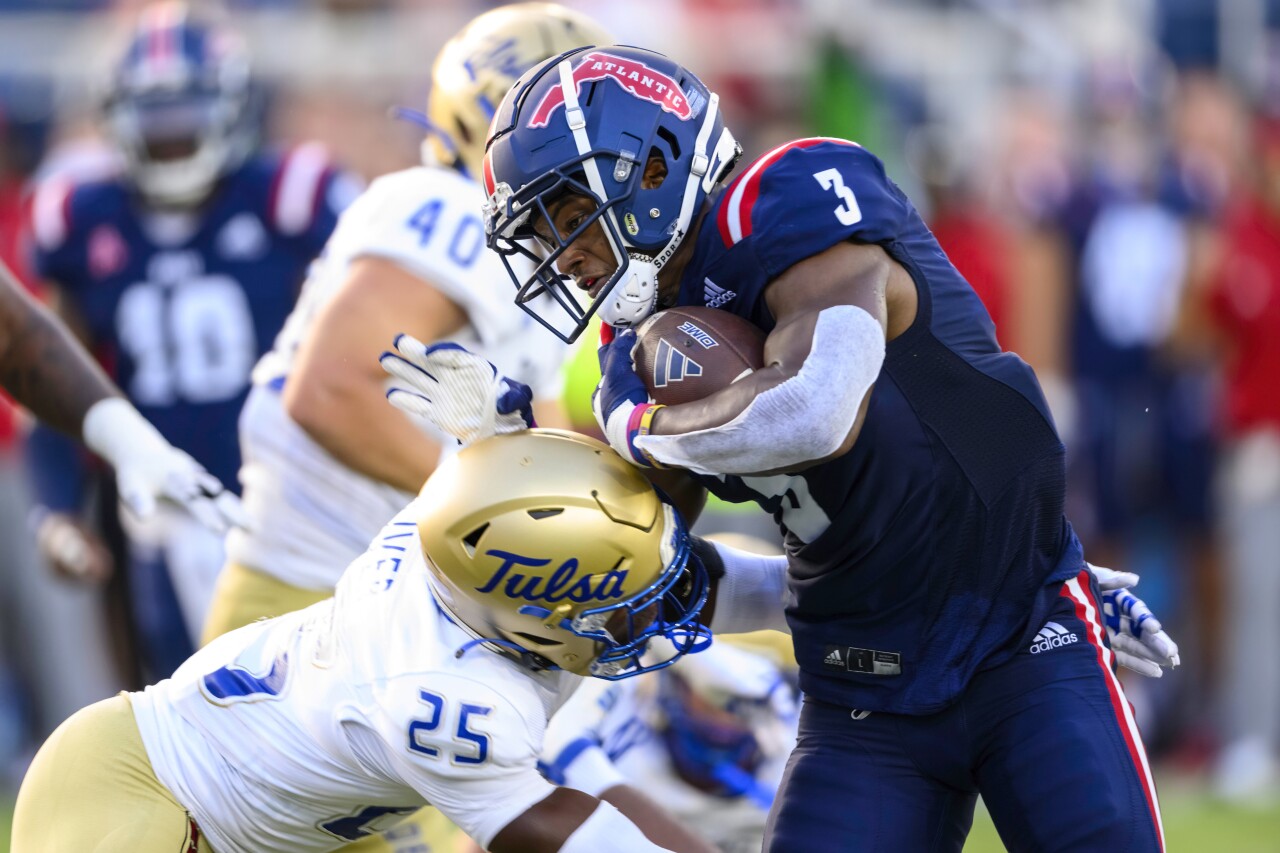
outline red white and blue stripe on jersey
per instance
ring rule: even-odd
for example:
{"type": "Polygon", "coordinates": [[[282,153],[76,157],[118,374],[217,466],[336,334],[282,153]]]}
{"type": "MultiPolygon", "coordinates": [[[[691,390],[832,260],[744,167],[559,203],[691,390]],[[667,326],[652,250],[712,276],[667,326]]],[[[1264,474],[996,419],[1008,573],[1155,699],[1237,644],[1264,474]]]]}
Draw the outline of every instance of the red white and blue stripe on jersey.
{"type": "Polygon", "coordinates": [[[271,223],[279,233],[288,236],[303,234],[312,226],[322,202],[322,192],[328,184],[327,177],[334,171],[325,146],[317,142],[309,142],[292,149],[286,153],[275,176],[271,190],[268,210],[271,223]]]}
{"type": "Polygon", "coordinates": [[[1076,615],[1087,627],[1086,640],[1095,650],[1099,667],[1102,671],[1119,728],[1132,761],[1145,797],[1148,809],[1155,827],[1161,850],[1165,849],[1164,833],[1155,785],[1139,730],[1130,704],[1116,675],[1114,654],[1105,642],[1099,603],[1091,593],[1088,569],[1063,584],[1060,594],[1074,604],[1076,615]]]}
{"type": "Polygon", "coordinates": [[[809,148],[825,142],[856,147],[861,147],[848,140],[829,137],[811,137],[797,140],[778,146],[758,159],[741,175],[730,183],[724,190],[724,200],[717,215],[717,225],[725,246],[731,246],[750,236],[753,230],[752,212],[759,195],[762,180],[767,169],[792,150],[809,148]]]}

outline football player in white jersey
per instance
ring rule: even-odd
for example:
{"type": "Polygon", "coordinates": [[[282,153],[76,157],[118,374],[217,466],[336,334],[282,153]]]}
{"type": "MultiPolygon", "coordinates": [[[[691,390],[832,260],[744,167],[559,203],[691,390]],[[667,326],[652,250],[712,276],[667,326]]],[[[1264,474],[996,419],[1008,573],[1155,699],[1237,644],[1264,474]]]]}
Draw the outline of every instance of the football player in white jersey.
{"type": "Polygon", "coordinates": [[[69,719],[42,747],[21,786],[14,818],[14,849],[23,853],[301,853],[337,850],[429,802],[492,852],[712,850],[616,776],[554,788],[536,770],[548,719],[587,674],[612,680],[663,667],[681,654],[704,650],[713,630],[779,626],[784,559],[740,555],[689,536],[678,513],[640,474],[601,442],[564,431],[530,430],[484,440],[443,461],[418,498],[390,521],[346,572],[331,600],[227,633],[194,655],[169,680],[89,706],[69,719]],[[760,573],[771,575],[775,594],[769,602],[742,599],[736,577],[758,590],[760,573]],[[641,657],[654,639],[661,638],[667,660],[641,657]],[[743,626],[744,612],[764,613],[758,625],[743,626]]]}
{"type": "MultiPolygon", "coordinates": [[[[674,666],[644,677],[616,681],[588,680],[554,716],[544,739],[544,775],[560,784],[573,784],[581,767],[604,756],[624,778],[659,802],[677,818],[698,829],[724,853],[759,851],[763,842],[766,819],[796,734],[798,711],[796,691],[780,665],[760,648],[744,643],[752,635],[745,635],[741,646],[735,637],[720,639],[704,652],[680,659],[674,666]]],[[[774,632],[762,632],[786,641],[790,638],[774,632]]]]}
{"type": "MultiPolygon", "coordinates": [[[[254,387],[240,419],[244,502],[251,524],[227,537],[228,563],[221,573],[204,632],[204,642],[251,621],[305,607],[330,595],[341,571],[421,485],[456,442],[413,422],[383,401],[387,383],[377,358],[394,333],[404,331],[425,342],[454,341],[483,354],[508,376],[541,390],[540,399],[552,401],[564,348],[511,302],[509,279],[496,255],[486,249],[477,175],[491,111],[520,73],[546,58],[580,45],[607,43],[613,40],[587,16],[550,3],[528,3],[496,9],[476,18],[443,48],[434,66],[429,111],[433,132],[423,147],[427,164],[378,178],[345,213],[309,276],[298,302],[273,347],[254,369],[254,387]]],[[[557,419],[543,410],[539,419],[553,426],[557,419]]]]}

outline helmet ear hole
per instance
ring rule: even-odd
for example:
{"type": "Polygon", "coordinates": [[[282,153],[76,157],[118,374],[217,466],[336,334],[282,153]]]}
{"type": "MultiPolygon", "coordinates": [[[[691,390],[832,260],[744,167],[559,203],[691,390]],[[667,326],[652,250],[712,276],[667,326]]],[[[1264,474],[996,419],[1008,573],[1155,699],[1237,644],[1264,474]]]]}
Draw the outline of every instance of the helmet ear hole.
{"type": "Polygon", "coordinates": [[[666,159],[660,149],[656,148],[651,148],[645,167],[641,183],[643,189],[658,189],[665,180],[668,174],[666,159]]]}
{"type": "Polygon", "coordinates": [[[467,549],[469,555],[474,556],[476,550],[480,541],[489,527],[489,523],[484,523],[463,537],[462,540],[467,549]]]}

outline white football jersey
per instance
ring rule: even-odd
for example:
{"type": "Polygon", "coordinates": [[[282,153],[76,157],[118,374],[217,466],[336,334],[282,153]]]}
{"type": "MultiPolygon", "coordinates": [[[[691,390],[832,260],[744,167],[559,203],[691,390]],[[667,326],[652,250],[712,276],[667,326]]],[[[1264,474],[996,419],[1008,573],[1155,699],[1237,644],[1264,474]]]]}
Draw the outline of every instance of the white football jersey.
{"type": "Polygon", "coordinates": [[[410,509],[394,518],[343,577],[332,600],[225,634],[192,657],[169,679],[130,696],[147,754],[158,778],[191,813],[219,853],[265,853],[330,850],[390,826],[425,803],[434,806],[484,846],[513,819],[553,791],[535,768],[548,718],[584,679],[562,671],[533,672],[477,644],[457,655],[471,638],[440,610],[428,588],[424,560],[410,509]]]}
{"type": "MultiPolygon", "coordinates": [[[[354,260],[368,256],[386,258],[419,277],[461,307],[469,324],[449,339],[492,361],[504,375],[531,385],[538,400],[559,397],[559,369],[568,349],[514,303],[515,289],[498,256],[487,249],[481,216],[482,192],[478,186],[450,169],[418,167],[380,177],[343,213],[321,256],[314,262],[296,306],[270,350],[253,370],[254,386],[240,418],[244,503],[251,522],[250,529],[233,528],[226,541],[229,559],[303,588],[332,588],[344,568],[411,495],[349,469],[309,437],[285,412],[281,397],[299,347],[322,307],[338,292],[354,260]]],[[[424,420],[420,426],[449,452],[456,446],[452,438],[433,432],[424,420]]]]}
{"type": "Polygon", "coordinates": [[[793,692],[773,665],[718,641],[704,651],[681,659],[671,670],[683,670],[687,679],[722,682],[753,696],[768,697],[767,716],[754,727],[763,758],[754,775],[755,796],[719,796],[694,787],[678,775],[663,739],[664,716],[658,701],[659,678],[669,677],[666,670],[614,682],[588,678],[560,711],[552,726],[574,728],[597,740],[626,779],[672,814],[697,830],[725,853],[744,853],[761,850],[769,807],[794,744],[799,715],[793,692]]]}

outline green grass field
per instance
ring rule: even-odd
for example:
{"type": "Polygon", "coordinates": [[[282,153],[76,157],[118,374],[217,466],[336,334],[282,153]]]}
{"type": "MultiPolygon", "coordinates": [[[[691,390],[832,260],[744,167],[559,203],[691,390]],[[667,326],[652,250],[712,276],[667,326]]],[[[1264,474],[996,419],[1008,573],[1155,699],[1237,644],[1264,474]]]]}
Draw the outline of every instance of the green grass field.
{"type": "MultiPolygon", "coordinates": [[[[1230,807],[1214,802],[1192,781],[1163,777],[1159,782],[1168,853],[1275,853],[1280,850],[1280,806],[1267,811],[1230,807]]],[[[970,838],[965,848],[966,853],[999,853],[1004,850],[985,811],[979,809],[970,838]]],[[[10,853],[10,826],[13,802],[11,795],[0,793],[0,853],[10,853]]]]}
{"type": "MultiPolygon", "coordinates": [[[[1280,849],[1280,803],[1270,810],[1250,809],[1225,805],[1208,796],[1202,786],[1191,780],[1158,775],[1157,780],[1168,853],[1277,853],[1280,849]]],[[[1000,853],[1004,848],[985,810],[979,809],[972,832],[965,847],[966,853],[1000,853]]]]}

